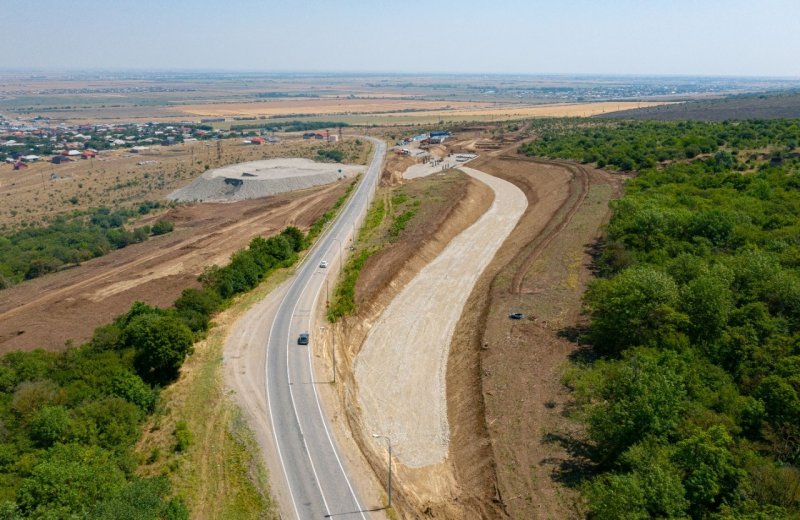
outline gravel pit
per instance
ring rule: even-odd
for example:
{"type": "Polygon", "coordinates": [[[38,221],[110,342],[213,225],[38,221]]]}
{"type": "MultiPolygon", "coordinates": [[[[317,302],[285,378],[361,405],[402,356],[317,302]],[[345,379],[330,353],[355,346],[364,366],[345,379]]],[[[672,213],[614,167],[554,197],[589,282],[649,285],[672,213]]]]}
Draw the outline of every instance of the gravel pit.
{"type": "Polygon", "coordinates": [[[320,163],[307,159],[289,158],[287,159],[273,159],[241,163],[207,171],[188,185],[169,194],[167,199],[180,202],[217,202],[236,201],[264,197],[286,192],[305,189],[335,182],[346,177],[354,177],[365,170],[365,166],[324,163],[320,163]]]}

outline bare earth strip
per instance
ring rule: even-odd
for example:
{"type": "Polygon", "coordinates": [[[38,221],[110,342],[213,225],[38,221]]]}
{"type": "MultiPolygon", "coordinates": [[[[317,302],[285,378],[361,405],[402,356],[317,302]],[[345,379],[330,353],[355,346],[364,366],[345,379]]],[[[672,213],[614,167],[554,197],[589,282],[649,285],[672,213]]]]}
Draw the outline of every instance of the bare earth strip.
{"type": "Polygon", "coordinates": [[[359,398],[367,430],[391,437],[397,459],[407,467],[418,468],[441,462],[447,456],[449,440],[445,386],[446,365],[450,342],[464,305],[476,281],[514,227],[527,207],[527,200],[523,192],[511,183],[470,168],[461,168],[464,172],[486,184],[495,191],[495,199],[490,209],[474,224],[456,237],[440,255],[424,268],[397,296],[374,325],[354,366],[359,398]]]}

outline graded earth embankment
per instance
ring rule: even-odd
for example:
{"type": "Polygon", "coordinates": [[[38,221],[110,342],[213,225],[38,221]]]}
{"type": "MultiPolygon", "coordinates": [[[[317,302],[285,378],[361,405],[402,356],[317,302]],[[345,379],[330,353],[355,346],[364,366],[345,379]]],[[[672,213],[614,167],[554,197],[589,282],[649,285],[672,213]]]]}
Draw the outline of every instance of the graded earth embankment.
{"type": "Polygon", "coordinates": [[[396,458],[406,466],[417,468],[441,462],[447,455],[449,439],[445,386],[446,362],[453,331],[475,282],[527,208],[527,200],[523,192],[511,183],[469,168],[461,168],[464,172],[486,184],[495,191],[495,199],[490,209],[474,224],[460,234],[400,292],[373,326],[355,364],[355,376],[366,429],[392,438],[396,458]]]}

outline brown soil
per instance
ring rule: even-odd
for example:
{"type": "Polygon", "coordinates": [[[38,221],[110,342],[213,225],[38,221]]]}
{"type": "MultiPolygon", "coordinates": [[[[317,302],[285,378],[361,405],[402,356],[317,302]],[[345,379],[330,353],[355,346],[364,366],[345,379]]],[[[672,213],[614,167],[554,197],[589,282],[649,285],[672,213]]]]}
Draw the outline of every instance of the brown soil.
{"type": "Polygon", "coordinates": [[[417,162],[413,157],[407,156],[389,155],[384,163],[384,167],[382,172],[381,181],[381,186],[391,186],[399,184],[403,181],[402,176],[404,171],[417,162]]]}
{"type": "MultiPolygon", "coordinates": [[[[362,270],[356,288],[356,298],[359,303],[358,315],[347,318],[336,327],[338,373],[344,380],[338,385],[340,410],[344,410],[352,433],[356,438],[375,473],[385,482],[385,453],[377,455],[362,447],[373,444],[373,439],[360,438],[363,432],[356,399],[347,389],[355,385],[352,374],[353,363],[372,324],[392,299],[415,274],[446,247],[450,240],[477,220],[491,205],[493,198],[491,189],[463,174],[452,171],[444,175],[437,175],[407,183],[404,187],[428,195],[418,213],[398,240],[370,258],[362,270]]],[[[403,480],[393,482],[393,506],[405,517],[414,517],[421,511],[429,510],[457,517],[463,512],[457,502],[458,497],[452,486],[452,470],[449,465],[437,469],[438,473],[434,475],[424,470],[409,471],[403,480]],[[428,489],[431,477],[443,483],[441,487],[442,493],[434,499],[417,494],[416,486],[428,489]]]]}
{"type": "Polygon", "coordinates": [[[581,296],[588,278],[588,248],[608,216],[608,201],[619,192],[619,181],[603,172],[564,162],[539,161],[502,153],[476,159],[470,166],[513,182],[527,194],[531,206],[473,290],[451,346],[447,375],[448,409],[451,428],[451,451],[460,487],[471,491],[474,514],[490,519],[504,514],[512,518],[565,518],[578,516],[578,496],[563,484],[569,455],[561,444],[553,440],[574,435],[574,426],[561,414],[569,398],[560,381],[568,356],[577,346],[560,337],[559,332],[578,323],[581,296]],[[507,319],[510,310],[526,313],[527,319],[518,322],[507,319]]]}
{"type": "Polygon", "coordinates": [[[231,253],[245,246],[257,235],[273,235],[289,224],[305,229],[334,203],[346,188],[346,182],[342,182],[321,188],[228,204],[201,204],[182,206],[169,211],[164,217],[175,223],[175,231],[116,251],[73,268],[20,284],[2,292],[3,298],[0,302],[0,353],[38,348],[53,350],[63,349],[66,341],[80,343],[88,339],[96,327],[109,322],[137,300],[160,306],[170,306],[185,287],[197,286],[196,276],[209,264],[225,264],[231,253]]]}

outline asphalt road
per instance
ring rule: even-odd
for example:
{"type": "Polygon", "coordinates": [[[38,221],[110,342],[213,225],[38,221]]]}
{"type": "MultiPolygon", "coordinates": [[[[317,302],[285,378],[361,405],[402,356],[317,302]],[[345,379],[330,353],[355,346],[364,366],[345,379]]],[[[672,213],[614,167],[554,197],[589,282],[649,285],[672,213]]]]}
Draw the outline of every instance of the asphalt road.
{"type": "Polygon", "coordinates": [[[279,306],[270,329],[267,348],[265,389],[272,431],[292,504],[282,509],[294,512],[298,519],[335,518],[368,518],[369,514],[348,477],[347,469],[339,453],[330,427],[321,407],[316,385],[330,383],[329,375],[314,377],[311,350],[321,331],[312,329],[312,314],[320,294],[324,298],[326,275],[331,274],[330,286],[332,290],[335,271],[340,268],[341,254],[348,249],[353,231],[366,212],[379,179],[386,148],[382,141],[370,138],[374,145],[375,152],[370,166],[350,200],[333,224],[304,260],[279,306]],[[310,334],[310,345],[298,345],[297,338],[302,331],[310,334]],[[328,268],[319,268],[321,260],[328,260],[328,268]]]}

